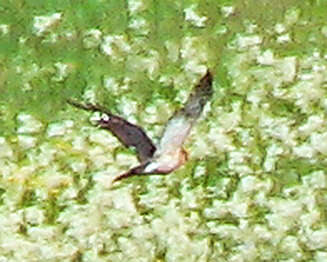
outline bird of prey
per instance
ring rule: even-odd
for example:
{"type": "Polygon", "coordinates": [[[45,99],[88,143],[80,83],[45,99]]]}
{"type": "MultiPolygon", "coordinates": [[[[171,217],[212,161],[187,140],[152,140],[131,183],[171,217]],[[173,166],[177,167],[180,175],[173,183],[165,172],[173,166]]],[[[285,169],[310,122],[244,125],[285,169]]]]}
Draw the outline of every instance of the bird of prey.
{"type": "Polygon", "coordinates": [[[162,136],[157,147],[146,134],[141,127],[133,124],[118,116],[113,114],[108,110],[101,106],[96,104],[84,104],[71,100],[67,102],[78,108],[85,110],[102,113],[101,117],[96,120],[96,124],[101,128],[108,130],[114,135],[127,147],[134,147],[138,155],[139,165],[120,175],[113,180],[113,182],[118,181],[136,175],[167,174],[175,170],[185,163],[187,159],[187,153],[182,147],[184,142],[189,134],[192,127],[195,122],[199,117],[206,103],[211,97],[213,93],[212,85],[213,77],[209,70],[208,70],[195,87],[183,108],[175,112],[173,116],[169,119],[166,125],[162,136]]]}

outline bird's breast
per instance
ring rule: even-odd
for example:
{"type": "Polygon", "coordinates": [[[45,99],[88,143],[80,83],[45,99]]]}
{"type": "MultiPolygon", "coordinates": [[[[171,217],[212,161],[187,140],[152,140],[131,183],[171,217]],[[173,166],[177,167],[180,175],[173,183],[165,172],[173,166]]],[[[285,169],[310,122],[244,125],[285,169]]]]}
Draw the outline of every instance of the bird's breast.
{"type": "Polygon", "coordinates": [[[185,162],[185,157],[183,152],[181,149],[171,152],[166,152],[159,155],[146,167],[145,172],[162,173],[164,173],[163,174],[172,172],[185,162]]]}

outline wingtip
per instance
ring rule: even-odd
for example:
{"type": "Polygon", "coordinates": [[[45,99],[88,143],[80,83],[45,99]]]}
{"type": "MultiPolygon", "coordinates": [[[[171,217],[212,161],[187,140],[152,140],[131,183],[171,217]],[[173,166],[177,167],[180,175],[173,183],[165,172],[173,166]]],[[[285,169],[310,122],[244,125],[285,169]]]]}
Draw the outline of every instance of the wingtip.
{"type": "Polygon", "coordinates": [[[77,108],[84,109],[85,107],[84,105],[80,103],[73,99],[69,98],[68,99],[67,97],[66,102],[72,106],[76,107],[77,108]]]}
{"type": "Polygon", "coordinates": [[[200,81],[198,85],[198,89],[199,88],[203,91],[209,96],[213,95],[212,94],[212,88],[213,76],[210,69],[207,69],[206,73],[200,80],[200,81]]]}
{"type": "Polygon", "coordinates": [[[73,105],[75,101],[73,99],[69,98],[68,98],[64,100],[67,101],[65,102],[71,105],[73,105]]]}
{"type": "Polygon", "coordinates": [[[67,101],[66,102],[71,105],[77,108],[88,111],[96,112],[98,111],[104,113],[108,115],[112,115],[112,113],[108,110],[102,106],[97,104],[87,103],[81,103],[73,99],[69,98],[65,100],[67,101]]]}
{"type": "Polygon", "coordinates": [[[210,69],[208,68],[205,75],[204,74],[203,79],[205,79],[210,82],[212,82],[213,78],[213,74],[212,74],[210,69]]]}

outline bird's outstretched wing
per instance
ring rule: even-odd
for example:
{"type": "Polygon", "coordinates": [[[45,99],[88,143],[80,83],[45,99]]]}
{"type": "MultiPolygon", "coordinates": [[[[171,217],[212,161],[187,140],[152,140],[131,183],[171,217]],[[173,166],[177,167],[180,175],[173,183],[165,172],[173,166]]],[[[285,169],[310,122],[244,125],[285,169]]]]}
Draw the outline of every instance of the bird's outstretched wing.
{"type": "Polygon", "coordinates": [[[133,124],[118,116],[111,113],[110,111],[99,105],[89,104],[83,104],[70,99],[66,101],[72,105],[78,108],[85,110],[96,112],[100,112],[106,115],[95,121],[101,128],[106,129],[113,133],[126,147],[133,147],[137,150],[138,157],[141,163],[145,162],[151,159],[156,149],[151,140],[145,133],[141,128],[133,124]]]}
{"type": "Polygon", "coordinates": [[[195,87],[186,104],[182,109],[176,112],[166,125],[165,130],[159,144],[159,150],[156,149],[151,140],[140,127],[130,123],[122,118],[113,114],[101,106],[90,104],[82,104],[72,100],[68,100],[68,103],[78,108],[90,111],[98,111],[107,115],[101,118],[97,121],[100,127],[109,130],[127,147],[134,147],[138,153],[141,164],[131,169],[125,173],[115,178],[113,182],[136,175],[147,174],[166,174],[178,168],[182,163],[178,158],[182,152],[182,146],[190,131],[194,123],[198,118],[203,110],[204,106],[211,97],[213,93],[212,84],[213,78],[211,73],[208,70],[195,87]],[[166,165],[170,165],[168,168],[166,165]]]}
{"type": "Polygon", "coordinates": [[[159,174],[166,174],[171,172],[180,166],[184,160],[178,159],[182,153],[182,146],[190,131],[194,123],[200,115],[206,102],[211,98],[213,92],[212,85],[212,74],[208,71],[205,76],[204,75],[195,87],[186,104],[181,110],[177,111],[174,115],[168,122],[166,126],[158,149],[151,160],[143,163],[135,167],[115,178],[113,181],[114,182],[136,175],[159,174]]]}
{"type": "Polygon", "coordinates": [[[179,148],[181,148],[185,140],[189,134],[192,127],[194,123],[200,115],[204,107],[207,102],[211,97],[213,93],[212,85],[213,77],[209,70],[208,70],[205,75],[201,78],[199,82],[195,87],[192,93],[188,99],[184,107],[175,113],[171,119],[167,123],[156,154],[163,154],[173,152],[179,148]]]}

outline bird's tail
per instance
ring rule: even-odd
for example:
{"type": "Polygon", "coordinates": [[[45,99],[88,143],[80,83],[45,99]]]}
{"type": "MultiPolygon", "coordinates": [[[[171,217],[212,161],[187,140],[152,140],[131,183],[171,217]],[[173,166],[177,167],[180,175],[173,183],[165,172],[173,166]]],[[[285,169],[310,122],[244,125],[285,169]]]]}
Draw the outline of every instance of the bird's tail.
{"type": "Polygon", "coordinates": [[[116,182],[129,177],[137,175],[147,175],[143,173],[145,168],[148,164],[149,163],[144,163],[140,165],[130,169],[130,170],[122,174],[115,178],[114,179],[112,183],[116,182]]]}

